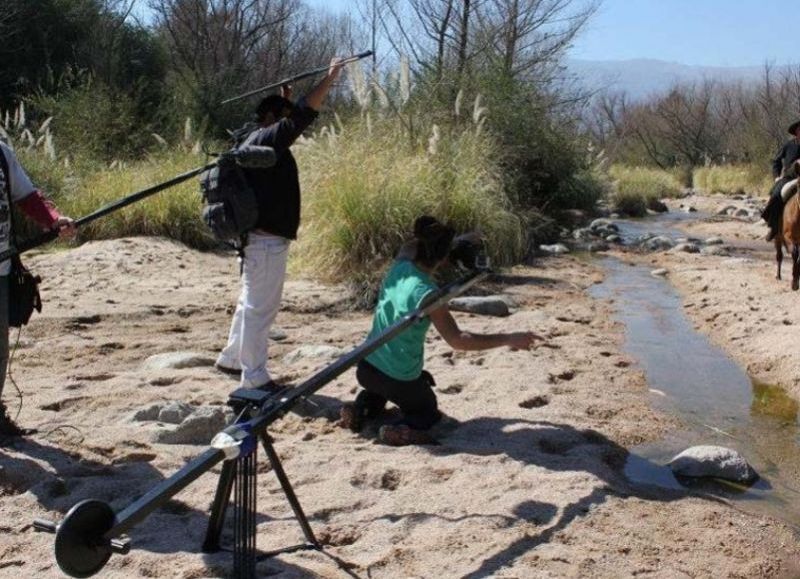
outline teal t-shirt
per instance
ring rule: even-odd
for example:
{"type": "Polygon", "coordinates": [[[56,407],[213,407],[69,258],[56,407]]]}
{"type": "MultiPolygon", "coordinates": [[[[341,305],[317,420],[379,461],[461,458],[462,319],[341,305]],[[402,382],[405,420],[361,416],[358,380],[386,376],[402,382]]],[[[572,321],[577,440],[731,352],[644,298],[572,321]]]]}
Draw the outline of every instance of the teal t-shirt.
{"type": "MultiPolygon", "coordinates": [[[[374,316],[372,329],[367,339],[373,338],[407,314],[417,309],[426,297],[438,288],[430,276],[416,267],[411,260],[398,260],[393,263],[382,284],[374,316]]],[[[431,323],[429,318],[425,317],[379,348],[366,358],[368,362],[387,375],[398,380],[408,381],[417,379],[423,370],[424,345],[425,335],[431,323]]]]}

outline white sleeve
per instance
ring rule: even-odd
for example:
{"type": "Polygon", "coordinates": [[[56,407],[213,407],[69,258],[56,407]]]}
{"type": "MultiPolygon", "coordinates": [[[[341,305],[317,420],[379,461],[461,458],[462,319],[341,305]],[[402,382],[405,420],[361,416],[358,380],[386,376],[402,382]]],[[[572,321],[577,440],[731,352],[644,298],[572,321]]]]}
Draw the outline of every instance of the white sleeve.
{"type": "Polygon", "coordinates": [[[18,161],[16,156],[11,149],[4,145],[0,144],[8,165],[11,196],[13,201],[20,201],[36,190],[30,179],[18,161]]]}

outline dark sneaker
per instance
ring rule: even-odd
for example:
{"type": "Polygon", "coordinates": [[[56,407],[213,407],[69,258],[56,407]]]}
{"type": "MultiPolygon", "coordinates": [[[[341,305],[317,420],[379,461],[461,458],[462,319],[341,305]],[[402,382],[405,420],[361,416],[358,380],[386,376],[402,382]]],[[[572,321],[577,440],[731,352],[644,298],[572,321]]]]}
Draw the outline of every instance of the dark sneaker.
{"type": "Polygon", "coordinates": [[[366,417],[365,409],[357,401],[352,403],[347,403],[342,406],[340,410],[340,426],[356,433],[362,429],[364,421],[366,417]]]}
{"type": "Polygon", "coordinates": [[[257,387],[256,389],[275,395],[279,394],[285,390],[286,390],[286,387],[277,383],[277,382],[271,380],[266,383],[257,387]]]}
{"type": "Polygon", "coordinates": [[[403,424],[397,425],[385,425],[380,428],[378,435],[379,442],[392,446],[420,445],[429,444],[436,444],[435,439],[426,431],[412,429],[408,426],[403,424]]]}
{"type": "Polygon", "coordinates": [[[215,369],[227,375],[234,376],[240,379],[241,375],[241,369],[237,369],[225,366],[218,363],[214,364],[215,369]]]}
{"type": "Polygon", "coordinates": [[[14,422],[8,415],[4,405],[0,404],[0,436],[11,437],[17,437],[32,433],[35,431],[28,429],[23,429],[17,426],[14,422]]]}

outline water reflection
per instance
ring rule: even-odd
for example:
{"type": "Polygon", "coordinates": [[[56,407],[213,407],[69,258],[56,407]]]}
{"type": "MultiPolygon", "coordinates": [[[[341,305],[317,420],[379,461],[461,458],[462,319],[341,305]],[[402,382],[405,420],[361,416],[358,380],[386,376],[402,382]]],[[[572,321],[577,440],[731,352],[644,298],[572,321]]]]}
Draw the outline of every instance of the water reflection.
{"type": "Polygon", "coordinates": [[[751,415],[754,419],[761,416],[770,417],[778,420],[784,426],[797,426],[798,410],[800,406],[796,400],[787,395],[786,390],[780,387],[753,380],[752,383],[753,393],[753,397],[751,405],[751,415]]]}
{"type": "Polygon", "coordinates": [[[686,425],[686,429],[670,433],[665,439],[633,449],[625,472],[631,480],[671,488],[687,485],[743,502],[751,509],[800,524],[800,505],[797,501],[800,484],[800,428],[798,424],[798,402],[789,397],[781,387],[753,381],[734,361],[695,330],[684,314],[680,298],[668,282],[651,275],[648,268],[626,264],[617,259],[606,258],[602,261],[607,279],[590,290],[595,297],[613,300],[617,319],[624,323],[626,338],[624,348],[634,358],[645,373],[649,386],[660,394],[651,396],[652,406],[678,416],[686,425]],[[736,449],[744,455],[762,477],[753,487],[718,482],[677,480],[665,465],[673,456],[688,447],[703,444],[720,445],[736,449]]]}

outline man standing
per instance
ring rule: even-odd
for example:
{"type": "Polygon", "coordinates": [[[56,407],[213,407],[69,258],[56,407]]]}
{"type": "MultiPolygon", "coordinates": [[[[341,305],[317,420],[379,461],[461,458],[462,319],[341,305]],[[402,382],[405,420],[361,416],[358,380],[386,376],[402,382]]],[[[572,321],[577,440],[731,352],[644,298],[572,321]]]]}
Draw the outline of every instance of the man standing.
{"type": "Polygon", "coordinates": [[[216,367],[223,372],[241,375],[241,387],[280,391],[280,386],[273,382],[267,368],[269,330],[279,309],[286,271],[288,248],[291,240],[295,239],[299,225],[301,203],[297,164],[289,148],[316,118],[320,107],[342,67],[339,59],[334,59],[325,77],[303,98],[292,104],[290,87],[282,87],[280,95],[269,95],[257,105],[256,118],[259,126],[241,144],[273,147],[278,161],[270,168],[245,170],[245,175],[257,196],[259,212],[257,227],[248,234],[243,256],[242,288],[232,322],[227,344],[218,357],[216,367]]]}
{"type": "MultiPolygon", "coordinates": [[[[34,186],[9,147],[0,140],[0,252],[8,249],[13,236],[11,217],[11,205],[12,201],[30,218],[45,229],[58,229],[61,237],[75,236],[74,220],[59,214],[53,205],[47,201],[34,186]]],[[[10,260],[0,263],[0,436],[18,436],[26,433],[12,421],[2,400],[2,392],[5,381],[9,354],[9,321],[8,314],[9,308],[8,277],[10,270],[10,260]]]]}
{"type": "Polygon", "coordinates": [[[800,159],[800,120],[793,122],[788,128],[788,133],[794,137],[783,145],[774,158],[772,164],[772,171],[774,182],[767,205],[762,213],[762,217],[767,223],[770,229],[765,239],[771,242],[780,230],[780,221],[782,217],[784,203],[780,192],[786,183],[797,176],[790,173],[789,169],[796,160],[800,159]]]}

